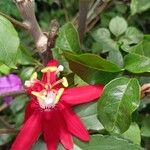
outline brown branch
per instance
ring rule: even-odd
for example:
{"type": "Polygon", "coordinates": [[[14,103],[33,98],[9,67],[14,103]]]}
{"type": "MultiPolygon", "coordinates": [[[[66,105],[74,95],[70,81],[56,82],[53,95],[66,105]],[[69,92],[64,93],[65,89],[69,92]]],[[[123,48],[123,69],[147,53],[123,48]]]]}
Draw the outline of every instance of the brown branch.
{"type": "MultiPolygon", "coordinates": [[[[98,22],[100,18],[99,16],[104,10],[108,5],[109,4],[108,0],[96,0],[93,2],[92,0],[90,4],[92,5],[91,6],[87,15],[86,26],[87,26],[86,31],[87,32],[94,27],[94,25],[98,22]]],[[[75,18],[73,22],[74,22],[74,24],[78,29],[78,25],[79,13],[78,13],[75,18]]]]}
{"type": "Polygon", "coordinates": [[[16,0],[16,4],[20,13],[22,16],[24,20],[24,25],[25,23],[28,27],[28,30],[30,34],[31,34],[33,38],[37,49],[39,53],[44,53],[42,52],[46,51],[47,45],[47,38],[43,33],[36,19],[35,14],[35,1],[33,0],[16,0]]]}
{"type": "Polygon", "coordinates": [[[90,0],[79,0],[79,10],[78,25],[78,29],[80,40],[81,43],[83,40],[84,35],[86,28],[86,21],[89,8],[90,0]]]}

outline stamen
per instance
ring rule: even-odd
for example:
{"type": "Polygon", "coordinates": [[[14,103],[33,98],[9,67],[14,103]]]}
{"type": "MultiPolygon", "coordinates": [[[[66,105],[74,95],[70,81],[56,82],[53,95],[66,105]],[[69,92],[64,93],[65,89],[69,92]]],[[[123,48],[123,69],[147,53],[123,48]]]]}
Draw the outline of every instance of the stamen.
{"type": "Polygon", "coordinates": [[[56,74],[59,72],[63,71],[64,70],[64,66],[60,65],[59,65],[57,69],[56,74]]]}
{"type": "Polygon", "coordinates": [[[68,82],[66,77],[64,77],[62,78],[63,82],[62,83],[64,87],[68,87],[68,82]]]}
{"type": "Polygon", "coordinates": [[[64,91],[64,88],[60,88],[57,93],[55,100],[55,104],[58,103],[58,102],[60,99],[64,91]]]}
{"type": "Polygon", "coordinates": [[[35,72],[31,75],[30,80],[31,81],[37,79],[37,72],[35,72]]]}
{"type": "Polygon", "coordinates": [[[57,67],[55,66],[50,66],[43,68],[41,71],[42,73],[53,72],[57,71],[57,67]]]}
{"type": "Polygon", "coordinates": [[[42,95],[38,92],[32,91],[31,93],[38,98],[43,99],[41,100],[46,100],[46,97],[42,95]]]}
{"type": "Polygon", "coordinates": [[[57,85],[61,83],[62,83],[64,87],[68,87],[68,82],[66,78],[67,77],[63,77],[63,78],[57,81],[53,84],[52,83],[52,87],[50,88],[52,88],[57,85]]]}

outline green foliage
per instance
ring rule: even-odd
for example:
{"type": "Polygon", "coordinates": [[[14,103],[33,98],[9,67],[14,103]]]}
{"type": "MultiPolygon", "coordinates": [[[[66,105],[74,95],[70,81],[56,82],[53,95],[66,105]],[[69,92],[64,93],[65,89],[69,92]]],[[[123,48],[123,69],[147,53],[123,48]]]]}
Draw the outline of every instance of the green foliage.
{"type": "Polygon", "coordinates": [[[100,99],[99,100],[97,110],[98,108],[98,117],[101,122],[107,131],[117,133],[122,133],[126,131],[129,127],[131,123],[131,116],[133,112],[139,105],[139,98],[140,100],[139,92],[139,88],[138,81],[135,79],[130,79],[122,77],[121,78],[115,79],[106,85],[103,93],[100,99]]]}
{"type": "Polygon", "coordinates": [[[75,145],[76,143],[75,150],[92,150],[90,149],[97,150],[101,150],[99,149],[108,150],[121,150],[119,149],[126,150],[142,150],[142,148],[141,148],[136,145],[132,144],[125,140],[117,138],[118,137],[110,136],[95,135],[91,137],[91,141],[88,143],[83,143],[77,140],[76,139],[75,145]]]}
{"type": "Polygon", "coordinates": [[[131,9],[131,14],[133,15],[137,13],[140,13],[149,9],[150,7],[150,1],[148,0],[132,0],[131,3],[130,7],[131,9]]]}
{"type": "Polygon", "coordinates": [[[62,50],[75,51],[73,52],[81,53],[80,47],[79,38],[77,31],[73,25],[74,24],[68,23],[63,26],[61,28],[59,32],[59,35],[56,42],[56,47],[61,49],[62,50]]]}
{"type": "MultiPolygon", "coordinates": [[[[60,25],[58,36],[57,36],[54,48],[52,49],[53,55],[65,69],[63,73],[59,75],[67,76],[71,87],[90,84],[98,84],[103,83],[105,86],[103,93],[98,102],[93,102],[74,107],[75,112],[79,115],[81,119],[91,134],[91,139],[89,143],[84,143],[74,138],[74,150],[121,150],[141,150],[141,142],[145,149],[145,142],[150,136],[150,130],[149,103],[149,99],[146,97],[140,101],[140,89],[139,84],[149,83],[150,67],[150,43],[149,18],[150,0],[109,1],[108,5],[101,15],[94,18],[94,13],[92,24],[98,18],[100,19],[85,37],[84,42],[80,43],[78,31],[72,20],[77,16],[78,8],[78,1],[74,0],[69,1],[67,0],[62,1],[58,0],[36,0],[36,14],[38,22],[44,31],[48,32],[48,24],[53,19],[57,19],[60,25]],[[100,135],[100,133],[106,135],[100,135]]],[[[11,23],[5,18],[0,15],[0,76],[12,73],[19,75],[22,81],[28,80],[33,72],[41,70],[42,65],[41,60],[36,51],[32,51],[35,47],[34,42],[26,31],[18,30],[16,31],[11,23]]],[[[8,124],[12,125],[16,128],[20,127],[24,118],[24,109],[29,98],[25,94],[17,96],[13,96],[14,99],[12,105],[0,113],[0,116],[4,117],[8,124]]],[[[0,11],[14,17],[19,20],[21,19],[14,3],[10,0],[0,1],[0,11]]],[[[14,134],[1,134],[0,139],[0,146],[3,146],[13,140],[14,134]]],[[[46,145],[41,139],[31,148],[34,150],[46,150],[46,145]]],[[[58,150],[64,150],[63,146],[59,146],[58,150]]],[[[0,123],[0,128],[7,128],[0,123]]],[[[93,10],[89,9],[89,15],[93,10]]],[[[4,146],[2,149],[6,149],[4,146]]]]}
{"type": "Polygon", "coordinates": [[[122,34],[127,30],[127,25],[128,27],[126,20],[121,17],[117,17],[119,16],[115,17],[110,21],[109,26],[110,31],[116,36],[118,36],[122,34]]]}
{"type": "Polygon", "coordinates": [[[1,16],[0,17],[0,34],[1,32],[0,37],[0,61],[5,64],[9,66],[10,67],[15,68],[16,61],[18,49],[19,43],[19,39],[18,35],[16,31],[12,25],[8,20],[1,16]]]}

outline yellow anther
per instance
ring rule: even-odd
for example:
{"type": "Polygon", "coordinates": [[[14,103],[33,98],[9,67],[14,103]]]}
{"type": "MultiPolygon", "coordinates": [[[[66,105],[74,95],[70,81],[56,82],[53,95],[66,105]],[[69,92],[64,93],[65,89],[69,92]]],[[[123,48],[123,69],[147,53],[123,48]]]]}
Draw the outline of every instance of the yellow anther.
{"type": "Polygon", "coordinates": [[[44,86],[47,91],[49,87],[47,83],[45,86],[44,86]]]}
{"type": "Polygon", "coordinates": [[[46,100],[46,97],[42,95],[38,92],[36,92],[32,91],[31,93],[38,98],[43,99],[41,100],[46,100]]]}
{"type": "Polygon", "coordinates": [[[63,82],[62,83],[64,87],[68,87],[68,82],[66,77],[64,77],[62,78],[63,82]]]}
{"type": "Polygon", "coordinates": [[[64,88],[60,88],[57,93],[55,100],[55,104],[58,103],[58,102],[60,99],[64,91],[64,88]]]}
{"type": "Polygon", "coordinates": [[[40,71],[43,73],[49,72],[53,72],[57,71],[57,67],[55,66],[49,66],[44,68],[40,71]]]}
{"type": "Polygon", "coordinates": [[[37,72],[35,72],[31,75],[30,80],[30,81],[33,80],[37,79],[37,72]]]}

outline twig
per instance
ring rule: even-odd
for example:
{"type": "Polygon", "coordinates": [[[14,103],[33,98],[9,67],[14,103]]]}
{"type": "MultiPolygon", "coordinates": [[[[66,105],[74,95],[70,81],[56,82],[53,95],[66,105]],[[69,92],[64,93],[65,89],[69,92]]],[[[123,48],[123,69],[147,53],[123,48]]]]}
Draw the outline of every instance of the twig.
{"type": "Polygon", "coordinates": [[[10,21],[11,23],[20,28],[22,28],[28,30],[28,26],[25,24],[7,15],[1,12],[0,11],[0,15],[4,17],[10,21]]]}
{"type": "Polygon", "coordinates": [[[24,20],[24,25],[25,23],[28,27],[28,30],[30,34],[31,34],[33,38],[37,49],[39,53],[44,53],[42,52],[46,51],[47,45],[47,39],[46,35],[44,35],[36,19],[35,14],[35,1],[33,0],[16,0],[16,4],[18,8],[18,9],[22,16],[24,20]]]}
{"type": "MultiPolygon", "coordinates": [[[[91,2],[91,6],[87,15],[86,26],[87,26],[86,31],[87,32],[92,28],[93,28],[95,24],[99,21],[100,17],[98,16],[102,13],[109,3],[107,0],[95,0],[94,4],[92,0],[91,2]]],[[[75,18],[73,22],[74,22],[74,24],[78,29],[78,25],[79,13],[78,13],[75,18]]]]}
{"type": "Polygon", "coordinates": [[[25,94],[25,90],[21,90],[21,91],[12,92],[8,92],[3,94],[0,94],[0,98],[6,97],[7,96],[11,96],[18,95],[25,94]]]}
{"type": "Polygon", "coordinates": [[[15,127],[11,125],[7,122],[1,117],[0,116],[0,121],[5,127],[11,129],[15,127]]]}
{"type": "Polygon", "coordinates": [[[90,0],[79,0],[79,10],[78,25],[78,29],[80,40],[81,43],[83,40],[84,35],[86,28],[86,21],[89,8],[90,0]]]}
{"type": "Polygon", "coordinates": [[[9,106],[5,103],[1,105],[0,108],[0,112],[1,112],[9,106]]]}
{"type": "Polygon", "coordinates": [[[16,133],[20,130],[18,129],[7,129],[3,128],[5,129],[0,129],[0,134],[7,134],[12,133],[16,133]]]}
{"type": "Polygon", "coordinates": [[[43,56],[43,64],[46,65],[48,63],[49,59],[53,58],[52,57],[52,53],[51,49],[53,48],[55,43],[55,39],[56,39],[59,28],[59,22],[58,24],[57,20],[52,20],[50,23],[49,28],[49,32],[47,46],[45,53],[44,51],[42,58],[43,56]]]}

